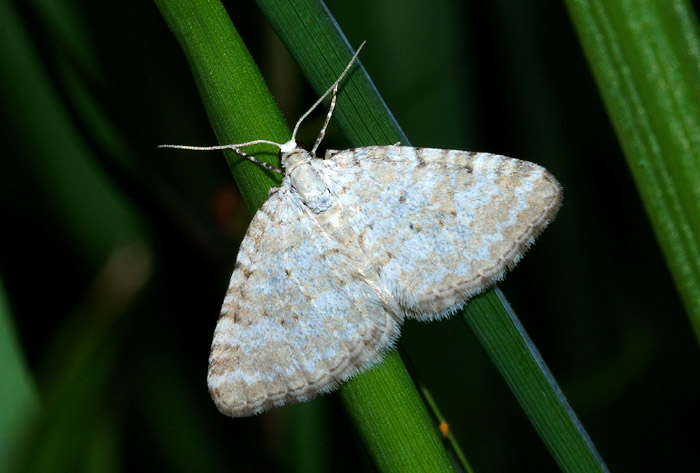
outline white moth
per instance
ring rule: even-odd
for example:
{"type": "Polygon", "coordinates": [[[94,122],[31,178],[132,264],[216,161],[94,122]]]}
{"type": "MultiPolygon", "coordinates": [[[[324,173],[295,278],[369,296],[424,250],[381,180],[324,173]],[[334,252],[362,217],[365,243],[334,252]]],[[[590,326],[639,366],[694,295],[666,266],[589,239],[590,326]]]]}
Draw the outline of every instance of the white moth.
{"type": "Polygon", "coordinates": [[[187,149],[232,149],[245,156],[240,148],[260,142],[279,146],[284,178],[255,215],[240,248],[215,332],[209,363],[208,386],[219,411],[230,416],[251,416],[275,406],[312,399],[379,361],[397,339],[403,319],[430,320],[448,316],[459,310],[467,300],[503,277],[505,271],[514,266],[544,227],[554,218],[562,200],[562,188],[550,173],[536,164],[487,153],[395,146],[373,146],[340,151],[328,150],[323,160],[315,155],[332,114],[339,84],[359,54],[359,50],[335,83],[296,124],[292,140],[283,144],[260,140],[248,143],[203,148],[168,145],[163,146],[187,149]],[[301,121],[331,92],[334,96],[323,128],[311,152],[299,148],[294,139],[301,121]]]}

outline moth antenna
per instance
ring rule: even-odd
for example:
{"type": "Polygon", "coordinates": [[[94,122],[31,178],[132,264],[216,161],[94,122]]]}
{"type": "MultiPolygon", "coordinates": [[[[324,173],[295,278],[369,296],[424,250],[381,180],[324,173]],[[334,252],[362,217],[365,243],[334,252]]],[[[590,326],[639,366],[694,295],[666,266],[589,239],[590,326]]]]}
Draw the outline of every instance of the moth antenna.
{"type": "MultiPolygon", "coordinates": [[[[302,121],[308,117],[322,102],[329,94],[335,90],[333,102],[338,91],[337,90],[339,84],[353,65],[366,42],[365,39],[358,48],[348,64],[338,78],[320,98],[311,106],[309,110],[300,117],[295,126],[292,134],[292,138],[290,141],[295,142],[297,132],[302,121]]],[[[329,111],[323,128],[321,134],[325,135],[325,130],[330,120],[334,107],[332,106],[329,111]]],[[[320,144],[320,140],[317,140],[317,143],[314,149],[320,144]]]]}
{"type": "Polygon", "coordinates": [[[159,145],[158,148],[167,148],[189,150],[202,151],[223,150],[228,149],[232,150],[243,157],[271,171],[284,175],[284,172],[268,163],[263,162],[243,152],[240,148],[247,146],[258,144],[268,144],[278,147],[283,153],[292,151],[297,148],[296,137],[300,124],[315,110],[330,93],[333,93],[330,107],[323,126],[311,151],[311,155],[314,156],[317,149],[324,137],[335,107],[339,84],[348,72],[356,60],[366,41],[363,41],[354,54],[348,64],[336,80],[330,87],[299,119],[295,125],[291,140],[282,144],[262,139],[238,144],[232,144],[202,147],[197,146],[177,145],[168,145],[170,144],[159,145]]]}
{"type": "Polygon", "coordinates": [[[263,167],[264,168],[282,175],[285,173],[271,164],[258,160],[258,159],[243,152],[240,148],[246,146],[258,144],[267,144],[275,146],[282,150],[287,143],[283,144],[261,139],[239,144],[232,144],[203,147],[182,145],[168,145],[170,144],[159,145],[158,148],[166,148],[201,151],[223,150],[228,149],[232,150],[241,156],[263,167]]]}
{"type": "Polygon", "coordinates": [[[338,89],[338,83],[333,88],[333,93],[332,98],[327,116],[314,145],[311,151],[311,156],[316,156],[316,151],[325,136],[326,130],[328,125],[329,125],[336,102],[338,89]]]}
{"type": "Polygon", "coordinates": [[[158,145],[158,148],[168,148],[190,150],[206,151],[213,150],[219,150],[230,149],[239,152],[239,148],[257,144],[267,144],[282,148],[283,145],[275,142],[260,139],[252,141],[238,144],[233,144],[210,146],[205,147],[182,145],[172,145],[168,144],[158,145]]]}

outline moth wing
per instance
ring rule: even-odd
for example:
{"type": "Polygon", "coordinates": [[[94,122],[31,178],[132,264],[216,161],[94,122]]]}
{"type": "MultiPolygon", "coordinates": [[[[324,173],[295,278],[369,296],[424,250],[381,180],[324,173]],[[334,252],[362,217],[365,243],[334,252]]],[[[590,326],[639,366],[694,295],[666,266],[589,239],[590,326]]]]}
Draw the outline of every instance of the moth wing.
{"type": "Polygon", "coordinates": [[[274,406],[310,399],[320,392],[327,392],[371,362],[376,362],[398,334],[398,326],[375,291],[357,274],[351,258],[346,255],[334,240],[326,235],[294,192],[282,188],[271,195],[254,217],[241,246],[214,335],[209,364],[208,383],[211,394],[219,410],[229,416],[246,416],[255,414],[274,406]]]}
{"type": "Polygon", "coordinates": [[[501,278],[506,270],[515,265],[536,237],[555,216],[562,201],[562,188],[550,173],[536,164],[493,154],[394,146],[374,146],[340,151],[329,151],[324,162],[328,172],[329,189],[338,196],[344,217],[355,230],[365,253],[372,258],[383,283],[388,287],[408,316],[426,320],[453,313],[470,298],[501,278]]]}

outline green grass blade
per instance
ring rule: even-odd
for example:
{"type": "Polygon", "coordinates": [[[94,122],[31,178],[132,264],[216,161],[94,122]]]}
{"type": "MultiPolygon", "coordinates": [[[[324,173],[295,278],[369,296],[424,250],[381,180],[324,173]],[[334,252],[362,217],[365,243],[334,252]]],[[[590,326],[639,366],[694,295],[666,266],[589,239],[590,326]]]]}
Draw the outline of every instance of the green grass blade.
{"type": "Polygon", "coordinates": [[[566,0],[569,10],[641,197],[697,337],[700,339],[700,185],[700,98],[697,87],[700,82],[700,40],[696,15],[687,1],[649,0],[612,2],[581,0],[566,0]]]}
{"type": "MultiPolygon", "coordinates": [[[[266,86],[263,79],[220,2],[213,0],[182,1],[174,0],[156,0],[156,4],[185,53],[213,129],[220,144],[239,143],[256,139],[265,139],[281,143],[291,138],[286,124],[266,86]]],[[[269,187],[279,182],[274,175],[231,151],[225,151],[226,156],[237,184],[252,214],[266,199],[269,187]]],[[[261,145],[246,150],[263,160],[277,164],[277,148],[261,145]]]]}
{"type": "Polygon", "coordinates": [[[9,471],[11,462],[15,461],[17,453],[25,436],[28,432],[27,428],[36,420],[40,410],[39,394],[20,346],[14,326],[10,309],[5,293],[4,285],[0,282],[0,363],[3,381],[0,385],[0,406],[2,406],[2,415],[0,415],[0,469],[9,471]]]}
{"type": "MultiPolygon", "coordinates": [[[[519,330],[514,330],[515,315],[493,291],[468,303],[465,316],[505,378],[528,416],[556,460],[565,471],[607,471],[605,466],[582,426],[569,406],[538,353],[518,323],[519,330]],[[484,328],[479,322],[486,314],[495,324],[484,328]],[[532,390],[530,386],[537,386],[538,391],[532,390]],[[514,348],[515,339],[518,349],[514,348]]],[[[316,91],[321,92],[335,79],[335,71],[341,70],[345,61],[338,51],[347,51],[347,42],[323,4],[315,0],[296,1],[293,8],[285,8],[276,0],[257,0],[281,39],[290,50],[316,91]],[[319,64],[329,63],[335,68],[323,73],[319,64]]],[[[338,119],[340,127],[353,145],[392,143],[398,141],[407,142],[390,112],[384,108],[381,98],[370,100],[364,93],[377,93],[370,81],[364,86],[357,84],[365,75],[357,74],[348,80],[343,91],[345,107],[339,101],[334,118],[338,119]],[[377,108],[367,105],[371,103],[383,105],[377,108]],[[385,135],[392,128],[394,135],[385,135]]],[[[353,388],[351,382],[340,391],[353,388]]]]}
{"type": "MultiPolygon", "coordinates": [[[[157,5],[185,52],[211,122],[220,143],[234,143],[260,138],[283,142],[289,140],[289,132],[256,67],[248,54],[222,6],[217,2],[205,0],[193,1],[157,0],[157,5]]],[[[448,459],[427,413],[416,390],[396,354],[392,353],[387,358],[388,362],[348,383],[344,397],[358,425],[365,428],[363,432],[373,432],[363,436],[382,471],[452,471],[448,459]]],[[[244,162],[235,154],[230,159],[233,173],[250,208],[255,209],[262,203],[269,187],[274,181],[256,165],[244,162]]],[[[339,49],[336,57],[339,68],[325,72],[335,77],[325,84],[331,83],[348,62],[350,55],[347,49],[339,49]]]]}
{"type": "MultiPolygon", "coordinates": [[[[342,386],[340,392],[347,408],[381,471],[445,471],[449,464],[434,425],[398,354],[391,352],[383,363],[366,373],[361,374],[342,386]],[[412,449],[406,450],[406,439],[412,439],[412,449]]],[[[351,57],[353,49],[339,31],[334,20],[321,2],[296,2],[293,9],[280,2],[259,0],[259,5],[317,93],[322,94],[343,69],[351,57]]],[[[343,83],[334,117],[344,134],[354,146],[376,144],[409,143],[379,95],[366,72],[358,67],[343,83]]]]}
{"type": "MultiPolygon", "coordinates": [[[[258,4],[278,35],[298,64],[305,76],[319,96],[336,80],[338,72],[343,70],[358,44],[350,45],[323,2],[315,0],[303,0],[292,4],[276,0],[257,0],[258,4]]],[[[401,142],[408,145],[408,140],[379,94],[364,68],[356,66],[343,83],[333,118],[353,146],[363,146],[401,142]]],[[[358,61],[359,66],[362,61],[361,56],[358,61]]]]}
{"type": "Polygon", "coordinates": [[[475,473],[448,423],[446,419],[440,410],[429,389],[425,386],[421,384],[420,389],[421,393],[431,411],[433,416],[439,424],[441,433],[443,437],[449,444],[452,450],[451,453],[454,458],[453,462],[457,462],[465,473],[475,473]]]}
{"type": "Polygon", "coordinates": [[[392,350],[380,365],[355,377],[341,387],[340,393],[344,403],[380,471],[403,472],[426,472],[453,471],[441,441],[410,376],[396,350],[392,350]]]}
{"type": "Polygon", "coordinates": [[[572,472],[605,472],[607,468],[576,416],[548,368],[500,290],[496,289],[474,299],[468,304],[463,313],[464,317],[501,373],[546,445],[563,471],[572,472]]]}

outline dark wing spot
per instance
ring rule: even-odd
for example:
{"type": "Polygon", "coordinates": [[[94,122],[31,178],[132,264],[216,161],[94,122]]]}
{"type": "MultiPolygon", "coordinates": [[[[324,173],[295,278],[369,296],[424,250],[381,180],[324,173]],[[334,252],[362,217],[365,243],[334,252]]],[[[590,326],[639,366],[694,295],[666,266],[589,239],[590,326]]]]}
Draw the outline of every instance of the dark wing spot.
{"type": "Polygon", "coordinates": [[[418,163],[418,168],[422,168],[428,165],[423,155],[425,150],[424,148],[416,147],[414,149],[418,163]]]}

